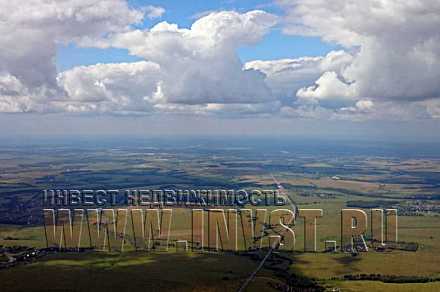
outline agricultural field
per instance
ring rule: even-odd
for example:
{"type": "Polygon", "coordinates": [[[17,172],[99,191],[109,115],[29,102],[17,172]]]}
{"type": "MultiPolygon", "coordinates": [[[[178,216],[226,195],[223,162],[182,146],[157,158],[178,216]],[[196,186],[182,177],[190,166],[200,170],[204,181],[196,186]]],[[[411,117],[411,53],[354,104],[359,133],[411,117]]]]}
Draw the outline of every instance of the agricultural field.
{"type": "MultiPolygon", "coordinates": [[[[216,141],[179,141],[172,143],[142,143],[101,145],[97,143],[68,145],[36,145],[32,147],[3,147],[0,152],[0,245],[3,250],[0,262],[7,262],[12,247],[21,247],[42,249],[46,246],[44,229],[42,223],[43,189],[224,189],[228,190],[253,189],[275,190],[278,186],[275,180],[284,187],[290,199],[301,209],[323,209],[323,217],[317,219],[318,253],[304,253],[304,228],[302,219],[298,217],[293,227],[295,234],[295,248],[293,252],[281,251],[259,271],[247,290],[271,291],[279,289],[286,283],[303,287],[314,287],[315,291],[338,289],[342,291],[435,291],[439,289],[440,267],[440,159],[431,148],[426,155],[391,148],[379,149],[352,146],[342,151],[337,148],[313,148],[297,143],[273,146],[255,142],[224,146],[216,141]],[[342,208],[360,208],[368,212],[373,208],[397,208],[399,241],[417,245],[417,251],[395,250],[361,252],[356,254],[324,252],[325,240],[340,241],[340,214],[342,208]],[[364,277],[375,274],[382,277],[371,279],[364,277]]],[[[101,283],[94,290],[120,290],[129,283],[134,287],[171,290],[179,284],[182,291],[234,291],[258,265],[265,251],[255,254],[244,253],[244,240],[239,236],[239,253],[221,253],[179,252],[172,246],[168,252],[138,251],[127,241],[127,251],[123,253],[99,252],[49,254],[26,263],[0,270],[0,282],[11,290],[30,290],[29,282],[21,280],[37,277],[51,281],[51,290],[61,290],[66,282],[77,290],[84,290],[86,283],[101,283]]],[[[191,208],[179,206],[173,208],[170,241],[191,240],[191,208]]],[[[255,209],[256,206],[243,205],[238,207],[255,209]]],[[[124,206],[123,200],[118,200],[117,207],[124,206]]],[[[266,235],[276,234],[275,230],[269,230],[266,235]]],[[[46,288],[33,286],[34,291],[46,288]]],[[[225,209],[238,206],[220,206],[225,209]]],[[[268,206],[269,211],[278,207],[268,206]]]]}

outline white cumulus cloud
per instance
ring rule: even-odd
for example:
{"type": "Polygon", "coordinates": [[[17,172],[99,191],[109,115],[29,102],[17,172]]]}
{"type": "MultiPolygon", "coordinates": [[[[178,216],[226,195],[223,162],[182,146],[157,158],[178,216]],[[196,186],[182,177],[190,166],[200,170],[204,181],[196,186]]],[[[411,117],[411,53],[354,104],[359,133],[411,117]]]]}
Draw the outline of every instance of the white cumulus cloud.
{"type": "Polygon", "coordinates": [[[326,56],[320,57],[305,57],[294,59],[285,59],[269,61],[252,61],[245,64],[245,68],[262,71],[266,76],[266,82],[276,96],[280,98],[287,97],[298,103],[322,103],[323,106],[328,106],[335,107],[325,103],[326,100],[333,99],[341,101],[345,104],[357,101],[353,98],[354,92],[349,95],[339,96],[340,86],[347,86],[338,80],[338,75],[341,75],[345,67],[352,63],[353,56],[346,52],[342,51],[331,51],[326,56]]]}
{"type": "Polygon", "coordinates": [[[139,10],[130,9],[126,1],[122,0],[105,0],[101,1],[89,0],[42,0],[16,1],[0,0],[0,70],[0,74],[15,82],[11,83],[1,83],[0,109],[7,112],[40,110],[47,107],[51,99],[63,94],[57,85],[55,59],[57,44],[101,38],[110,33],[126,31],[131,24],[142,21],[144,13],[139,10]],[[17,92],[18,83],[21,89],[17,92]]]}
{"type": "Polygon", "coordinates": [[[321,0],[278,0],[277,2],[286,10],[285,26],[284,31],[289,34],[297,34],[319,36],[326,41],[337,43],[351,51],[354,57],[350,65],[345,68],[340,75],[336,76],[331,73],[326,73],[316,82],[319,86],[305,88],[299,94],[318,97],[350,96],[355,95],[360,98],[413,101],[428,99],[440,96],[440,40],[440,2],[428,0],[410,1],[382,0],[368,0],[362,1],[340,0],[331,1],[321,0]]]}
{"type": "Polygon", "coordinates": [[[241,46],[258,42],[276,23],[277,17],[262,11],[251,11],[243,14],[232,11],[221,11],[212,13],[199,19],[188,29],[180,28],[175,24],[162,22],[147,30],[138,30],[117,34],[107,43],[96,44],[101,46],[123,48],[128,49],[130,53],[160,65],[161,75],[160,91],[156,96],[156,102],[163,103],[201,104],[212,103],[256,103],[265,102],[273,99],[271,92],[264,82],[264,74],[253,70],[243,70],[243,66],[237,54],[237,49],[241,46]]]}
{"type": "Polygon", "coordinates": [[[157,84],[160,74],[160,68],[157,64],[144,61],[132,63],[104,64],[99,64],[91,66],[80,66],[64,72],[58,76],[58,83],[63,87],[66,92],[66,98],[60,100],[55,103],[59,109],[76,112],[87,111],[114,112],[140,111],[151,112],[151,105],[149,101],[157,89],[157,84]]]}

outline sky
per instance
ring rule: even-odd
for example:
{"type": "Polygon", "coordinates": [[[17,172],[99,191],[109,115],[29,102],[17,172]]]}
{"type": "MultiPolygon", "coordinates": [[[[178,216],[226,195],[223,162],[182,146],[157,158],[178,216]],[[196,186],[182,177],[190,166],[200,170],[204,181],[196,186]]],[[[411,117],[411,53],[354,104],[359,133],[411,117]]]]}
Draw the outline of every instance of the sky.
{"type": "Polygon", "coordinates": [[[361,2],[348,0],[241,0],[206,1],[86,0],[33,0],[24,2],[0,0],[0,135],[56,135],[65,133],[95,135],[108,134],[163,135],[286,135],[303,137],[420,140],[439,140],[440,97],[440,3],[436,1],[365,0],[361,2]]]}
{"type": "MultiPolygon", "coordinates": [[[[141,7],[147,5],[154,5],[158,7],[163,7],[166,11],[163,17],[151,19],[147,18],[139,25],[135,26],[139,28],[146,29],[164,20],[169,22],[178,24],[181,27],[190,28],[192,24],[197,18],[210,12],[225,10],[232,10],[245,12],[255,9],[263,9],[269,12],[282,13],[281,9],[274,3],[266,1],[205,1],[191,1],[190,5],[184,1],[151,1],[137,0],[127,2],[134,7],[141,7]]],[[[238,49],[238,55],[243,62],[254,60],[269,60],[287,58],[297,58],[305,55],[310,56],[322,56],[333,50],[338,48],[337,44],[322,41],[319,37],[310,36],[290,35],[283,34],[281,28],[279,27],[272,30],[258,43],[251,46],[244,46],[238,49]]],[[[95,48],[79,48],[74,44],[68,45],[59,45],[57,51],[56,62],[58,71],[63,71],[79,65],[92,65],[98,63],[131,62],[142,60],[141,58],[129,55],[127,50],[111,48],[103,51],[95,48]]]]}

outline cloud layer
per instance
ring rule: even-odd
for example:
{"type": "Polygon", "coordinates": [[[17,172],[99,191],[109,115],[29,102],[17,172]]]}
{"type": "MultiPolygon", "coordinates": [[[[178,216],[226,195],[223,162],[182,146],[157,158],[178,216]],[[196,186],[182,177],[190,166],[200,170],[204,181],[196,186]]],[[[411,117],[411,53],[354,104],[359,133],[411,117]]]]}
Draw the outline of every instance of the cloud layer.
{"type": "Polygon", "coordinates": [[[59,98],[63,93],[57,84],[56,79],[57,74],[55,63],[56,48],[59,43],[79,42],[85,39],[91,40],[101,38],[110,33],[122,32],[128,29],[130,24],[141,22],[144,16],[142,11],[130,9],[125,1],[115,0],[96,1],[92,0],[59,0],[55,1],[31,0],[24,3],[16,1],[0,0],[0,59],[0,110],[10,112],[33,111],[46,110],[50,105],[50,100],[59,98]]]}
{"type": "Polygon", "coordinates": [[[125,0],[31,0],[23,4],[12,1],[0,0],[0,112],[90,112],[131,114],[160,113],[237,116],[262,115],[278,115],[289,117],[362,120],[367,119],[389,119],[440,118],[440,12],[440,5],[437,1],[422,0],[418,1],[368,0],[357,2],[346,0],[276,0],[285,13],[278,16],[259,10],[242,13],[231,11],[219,11],[201,15],[189,28],[182,28],[175,24],[164,21],[145,29],[135,28],[146,19],[162,18],[166,10],[155,5],[131,9],[125,0]],[[307,57],[266,61],[258,60],[242,63],[237,52],[242,46],[251,46],[261,41],[278,24],[286,34],[313,36],[319,36],[325,41],[339,44],[341,49],[320,57],[307,57]],[[57,45],[70,43],[85,47],[126,49],[132,55],[144,60],[132,63],[100,64],[76,67],[64,72],[56,72],[55,60],[57,45]]]}
{"type": "MultiPolygon", "coordinates": [[[[81,112],[85,111],[116,112],[187,111],[218,112],[229,108],[233,111],[258,112],[268,104],[278,104],[265,82],[263,73],[251,69],[245,70],[236,52],[240,46],[257,43],[277,23],[277,17],[262,11],[252,11],[245,13],[229,11],[212,13],[195,21],[189,30],[163,21],[150,29],[131,29],[130,25],[142,21],[143,17],[155,18],[161,16],[165,10],[158,7],[149,6],[136,10],[130,9],[123,0],[102,0],[97,8],[91,1],[34,1],[33,9],[20,11],[12,15],[1,15],[2,21],[17,28],[0,39],[5,45],[8,38],[17,45],[15,49],[10,47],[10,53],[2,52],[0,57],[4,64],[0,72],[0,110],[4,112],[51,111],[81,112]],[[90,46],[102,48],[123,48],[147,61],[129,63],[82,66],[57,74],[54,62],[57,43],[74,42],[81,46],[90,46]],[[26,38],[31,34],[36,38],[26,38]]],[[[19,5],[8,4],[13,11],[19,5]]],[[[6,25],[0,29],[7,31],[6,25]]]]}
{"type": "Polygon", "coordinates": [[[318,36],[327,41],[337,43],[353,54],[353,61],[340,72],[324,72],[320,78],[316,80],[316,86],[306,87],[298,92],[298,96],[313,98],[351,97],[393,101],[420,101],[440,97],[440,37],[440,2],[427,0],[414,1],[374,0],[357,1],[341,0],[332,1],[318,0],[311,1],[279,0],[278,2],[286,11],[284,31],[289,34],[297,34],[318,36]]]}

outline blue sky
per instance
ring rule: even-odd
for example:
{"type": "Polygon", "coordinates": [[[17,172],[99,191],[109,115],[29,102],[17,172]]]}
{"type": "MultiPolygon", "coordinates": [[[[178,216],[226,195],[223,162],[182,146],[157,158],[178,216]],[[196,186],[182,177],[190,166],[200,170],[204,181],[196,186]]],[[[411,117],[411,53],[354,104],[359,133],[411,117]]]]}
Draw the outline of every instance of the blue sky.
{"type": "MultiPolygon", "coordinates": [[[[128,2],[134,7],[140,7],[148,5],[162,6],[166,10],[165,14],[160,18],[152,20],[146,19],[138,28],[149,28],[159,22],[166,21],[170,23],[175,23],[182,27],[190,27],[197,17],[210,11],[219,10],[236,10],[241,12],[256,9],[263,9],[268,12],[281,15],[282,13],[277,6],[267,1],[247,0],[233,1],[235,0],[226,0],[218,1],[212,0],[204,1],[200,0],[194,1],[179,1],[175,0],[157,1],[132,0],[128,2]]],[[[270,60],[286,58],[295,58],[303,56],[321,56],[338,47],[334,44],[326,43],[322,41],[317,37],[294,36],[283,34],[279,27],[274,29],[259,43],[253,46],[249,46],[240,48],[238,53],[242,61],[245,62],[252,60],[270,60]]],[[[120,49],[79,48],[72,44],[65,46],[60,45],[58,51],[56,61],[58,71],[63,71],[79,65],[91,65],[99,63],[132,62],[142,60],[139,58],[128,54],[126,50],[120,49]]]]}

